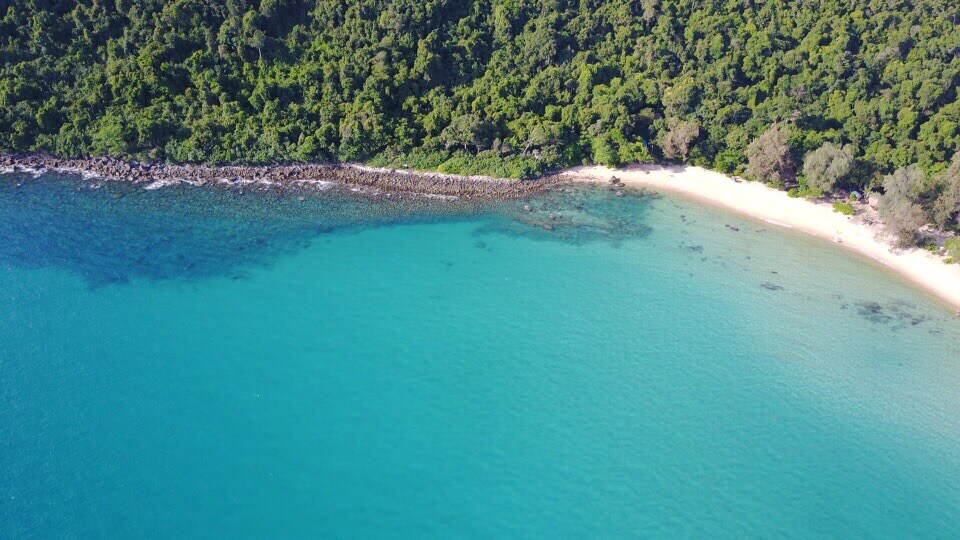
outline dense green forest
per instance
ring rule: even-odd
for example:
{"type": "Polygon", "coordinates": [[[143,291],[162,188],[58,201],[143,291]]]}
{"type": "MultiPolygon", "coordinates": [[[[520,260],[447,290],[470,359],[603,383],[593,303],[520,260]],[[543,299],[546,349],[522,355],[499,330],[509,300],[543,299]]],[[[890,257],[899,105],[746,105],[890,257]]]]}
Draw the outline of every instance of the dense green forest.
{"type": "Polygon", "coordinates": [[[775,182],[799,180],[807,193],[854,187],[879,189],[896,170],[911,166],[909,195],[932,216],[937,205],[952,218],[950,169],[951,158],[960,146],[960,3],[950,0],[578,0],[81,0],[3,0],[0,4],[0,148],[17,151],[43,150],[64,156],[97,155],[180,162],[251,163],[351,160],[520,177],[571,164],[677,160],[775,182]]]}

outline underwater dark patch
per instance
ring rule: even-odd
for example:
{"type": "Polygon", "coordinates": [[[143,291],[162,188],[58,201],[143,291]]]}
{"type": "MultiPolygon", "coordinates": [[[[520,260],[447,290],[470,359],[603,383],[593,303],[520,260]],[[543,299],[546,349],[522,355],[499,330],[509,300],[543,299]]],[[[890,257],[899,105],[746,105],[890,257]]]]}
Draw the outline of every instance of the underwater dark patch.
{"type": "Polygon", "coordinates": [[[478,236],[501,234],[523,237],[540,241],[555,241],[578,245],[599,241],[604,241],[616,246],[623,240],[648,236],[652,229],[644,223],[644,215],[649,207],[648,202],[658,197],[647,192],[627,190],[616,192],[590,186],[563,188],[526,201],[510,201],[502,203],[495,215],[473,233],[478,236]]]}
{"type": "Polygon", "coordinates": [[[894,330],[902,329],[911,326],[917,326],[931,320],[929,316],[923,315],[918,315],[913,312],[917,307],[912,303],[901,301],[892,301],[885,305],[875,301],[863,301],[856,303],[858,314],[864,318],[874,323],[881,324],[891,324],[894,330]]]}
{"type": "Polygon", "coordinates": [[[133,279],[198,279],[222,275],[237,279],[246,275],[244,269],[269,266],[277,257],[311,247],[318,236],[359,230],[365,227],[472,218],[490,208],[469,203],[430,200],[378,201],[332,192],[244,192],[180,186],[151,190],[124,183],[82,181],[78,176],[48,175],[37,178],[21,175],[0,175],[0,264],[60,268],[81,276],[92,287],[126,283],[133,279]]]}
{"type": "Polygon", "coordinates": [[[856,302],[858,314],[862,317],[874,323],[881,324],[888,323],[894,319],[886,314],[883,307],[880,303],[873,301],[856,302]]]}

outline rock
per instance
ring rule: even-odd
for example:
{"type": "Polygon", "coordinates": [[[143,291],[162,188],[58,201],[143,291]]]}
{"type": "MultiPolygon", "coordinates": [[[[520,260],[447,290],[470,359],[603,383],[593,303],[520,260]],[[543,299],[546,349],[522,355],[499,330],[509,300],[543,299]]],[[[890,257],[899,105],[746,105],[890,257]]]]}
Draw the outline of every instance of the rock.
{"type": "MultiPolygon", "coordinates": [[[[243,185],[246,181],[260,179],[271,181],[276,189],[284,189],[300,181],[321,179],[375,189],[361,192],[364,196],[385,197],[385,193],[393,192],[392,199],[401,193],[429,194],[467,198],[513,199],[543,193],[563,184],[566,180],[556,175],[523,181],[489,178],[479,180],[442,174],[361,169],[353,166],[338,164],[317,164],[270,166],[242,166],[234,165],[212,167],[197,165],[179,165],[160,163],[125,162],[105,157],[91,157],[79,159],[62,159],[41,154],[20,155],[0,153],[0,163],[19,169],[26,167],[37,169],[66,169],[86,171],[108,179],[138,183],[186,179],[197,185],[235,183],[243,185]]],[[[525,211],[534,211],[531,205],[525,211]]]]}

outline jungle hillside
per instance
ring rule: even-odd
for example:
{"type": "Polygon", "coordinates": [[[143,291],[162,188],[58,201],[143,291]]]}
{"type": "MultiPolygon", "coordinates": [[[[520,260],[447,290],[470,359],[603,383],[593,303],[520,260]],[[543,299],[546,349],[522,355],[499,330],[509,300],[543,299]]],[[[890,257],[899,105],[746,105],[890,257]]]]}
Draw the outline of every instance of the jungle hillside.
{"type": "Polygon", "coordinates": [[[905,200],[952,220],[960,202],[960,163],[950,161],[960,145],[960,3],[946,0],[818,0],[814,1],[688,0],[208,0],[7,0],[0,3],[0,149],[11,152],[41,151],[67,157],[109,156],[133,160],[215,164],[361,161],[377,164],[521,178],[582,163],[686,162],[817,193],[841,189],[884,189],[884,182],[903,187],[905,200]]]}

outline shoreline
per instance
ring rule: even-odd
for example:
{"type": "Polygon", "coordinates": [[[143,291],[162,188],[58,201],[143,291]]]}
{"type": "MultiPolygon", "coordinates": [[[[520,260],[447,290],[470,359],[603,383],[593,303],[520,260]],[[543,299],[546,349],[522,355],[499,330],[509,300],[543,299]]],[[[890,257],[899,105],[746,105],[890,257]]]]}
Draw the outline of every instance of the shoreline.
{"type": "Polygon", "coordinates": [[[68,159],[39,154],[0,154],[0,172],[23,172],[37,174],[49,172],[80,175],[86,179],[98,179],[145,185],[144,189],[155,189],[170,185],[185,184],[227,189],[248,188],[264,190],[301,189],[325,190],[334,185],[340,185],[362,195],[384,199],[402,198],[406,195],[453,199],[518,199],[547,191],[561,183],[554,175],[528,180],[506,179],[482,176],[466,176],[401,169],[377,168],[355,163],[329,164],[228,165],[220,166],[130,162],[109,158],[90,158],[68,159]]]}
{"type": "Polygon", "coordinates": [[[468,199],[507,200],[534,196],[567,184],[582,182],[609,185],[611,177],[617,177],[622,185],[670,192],[760,220],[771,225],[794,230],[833,242],[878,262],[920,288],[953,306],[960,316],[960,264],[947,265],[942,257],[917,248],[895,250],[884,237],[882,225],[835,212],[829,203],[789,197],[786,192],[770,188],[761,183],[743,180],[695,166],[637,164],[618,169],[592,165],[572,168],[529,180],[504,179],[482,176],[467,176],[403,169],[387,169],[352,163],[335,164],[229,165],[224,166],[144,164],[107,158],[63,159],[44,154],[0,154],[0,172],[22,172],[41,174],[48,171],[80,175],[84,178],[145,184],[144,189],[153,189],[182,183],[224,189],[312,189],[322,191],[338,184],[361,196],[385,199],[401,199],[405,196],[436,198],[450,200],[468,199]]]}
{"type": "Polygon", "coordinates": [[[688,166],[634,165],[619,170],[601,166],[585,166],[564,171],[559,176],[575,181],[609,185],[611,177],[617,177],[624,185],[654,189],[678,194],[757,219],[772,225],[798,231],[840,244],[847,249],[868,257],[890,269],[920,288],[949,303],[960,314],[960,264],[945,264],[944,258],[918,248],[895,250],[885,238],[881,224],[865,222],[860,216],[845,216],[834,211],[829,203],[789,197],[786,192],[770,188],[761,183],[742,180],[698,167],[688,166]]]}

